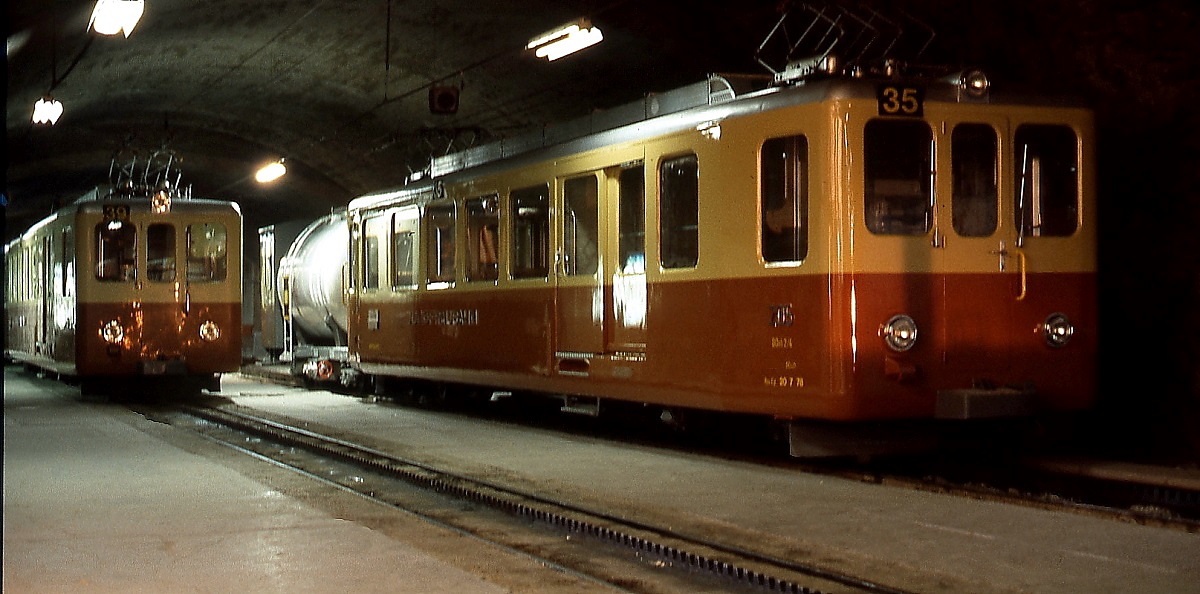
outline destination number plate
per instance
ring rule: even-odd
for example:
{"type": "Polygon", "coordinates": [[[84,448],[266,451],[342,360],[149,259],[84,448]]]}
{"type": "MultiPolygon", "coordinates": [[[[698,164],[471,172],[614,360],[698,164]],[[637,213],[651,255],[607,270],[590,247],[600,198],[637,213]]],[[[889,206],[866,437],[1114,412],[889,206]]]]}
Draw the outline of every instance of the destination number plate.
{"type": "Polygon", "coordinates": [[[879,115],[892,116],[908,116],[919,117],[923,115],[924,91],[921,87],[902,85],[883,85],[877,88],[878,111],[879,115]]]}

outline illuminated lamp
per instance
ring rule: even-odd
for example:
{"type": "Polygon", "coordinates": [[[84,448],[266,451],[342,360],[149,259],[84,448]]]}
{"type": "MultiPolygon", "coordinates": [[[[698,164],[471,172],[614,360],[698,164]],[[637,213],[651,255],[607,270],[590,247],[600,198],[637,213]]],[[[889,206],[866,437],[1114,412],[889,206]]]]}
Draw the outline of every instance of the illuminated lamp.
{"type": "Polygon", "coordinates": [[[581,19],[575,22],[563,26],[538,36],[533,39],[527,44],[526,49],[534,51],[536,57],[552,61],[598,43],[603,40],[603,35],[598,27],[593,27],[588,19],[581,19]]]}
{"type": "Polygon", "coordinates": [[[1041,328],[1044,339],[1047,345],[1056,348],[1064,347],[1070,340],[1074,333],[1075,329],[1073,325],[1065,314],[1061,313],[1053,313],[1047,317],[1041,328]]]}
{"type": "Polygon", "coordinates": [[[205,342],[212,342],[220,338],[221,333],[219,325],[215,322],[211,320],[206,320],[199,328],[199,335],[205,342]]]}
{"type": "Polygon", "coordinates": [[[287,169],[283,164],[283,159],[267,164],[258,170],[255,175],[256,181],[260,183],[268,183],[276,180],[286,174],[287,169]]]}
{"type": "Polygon", "coordinates": [[[35,103],[32,119],[33,123],[38,123],[55,124],[61,116],[64,110],[62,103],[47,95],[35,103]]]}
{"type": "Polygon", "coordinates": [[[911,316],[904,314],[899,314],[890,318],[880,329],[880,335],[884,340],[888,347],[897,352],[905,352],[912,348],[917,340],[918,330],[916,323],[911,316]]]}
{"type": "Polygon", "coordinates": [[[982,97],[986,95],[990,89],[991,83],[986,74],[980,70],[971,70],[961,76],[959,84],[961,88],[974,97],[982,97]]]}
{"type": "Polygon", "coordinates": [[[152,213],[157,214],[165,214],[170,212],[171,208],[171,195],[169,185],[164,181],[156,190],[152,196],[151,201],[152,213]]]}
{"type": "Polygon", "coordinates": [[[91,16],[89,27],[98,33],[105,35],[115,35],[122,32],[127,39],[144,12],[144,0],[97,0],[96,4],[91,16]]]}

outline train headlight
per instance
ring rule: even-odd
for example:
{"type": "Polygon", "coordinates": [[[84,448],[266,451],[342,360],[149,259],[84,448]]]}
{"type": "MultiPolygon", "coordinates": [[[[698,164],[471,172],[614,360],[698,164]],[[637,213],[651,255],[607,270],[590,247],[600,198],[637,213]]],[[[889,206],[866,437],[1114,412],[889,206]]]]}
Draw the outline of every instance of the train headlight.
{"type": "Polygon", "coordinates": [[[1050,347],[1059,348],[1065,346],[1074,334],[1074,326],[1064,313],[1053,313],[1046,318],[1041,327],[1041,331],[1046,342],[1050,347]]]}
{"type": "Polygon", "coordinates": [[[986,74],[980,70],[971,70],[962,75],[959,85],[965,92],[973,97],[979,98],[985,96],[990,89],[990,81],[986,74]]]}
{"type": "Polygon", "coordinates": [[[103,325],[100,331],[100,335],[107,343],[115,345],[121,343],[124,338],[124,329],[118,320],[113,319],[103,325]]]}
{"type": "Polygon", "coordinates": [[[880,335],[884,340],[888,347],[897,352],[903,352],[912,348],[915,344],[918,333],[918,328],[912,317],[904,314],[898,314],[889,319],[887,323],[880,328],[880,335]]]}
{"type": "Polygon", "coordinates": [[[207,320],[199,326],[199,335],[201,339],[210,342],[217,340],[220,336],[221,332],[218,324],[210,320],[207,320]]]}

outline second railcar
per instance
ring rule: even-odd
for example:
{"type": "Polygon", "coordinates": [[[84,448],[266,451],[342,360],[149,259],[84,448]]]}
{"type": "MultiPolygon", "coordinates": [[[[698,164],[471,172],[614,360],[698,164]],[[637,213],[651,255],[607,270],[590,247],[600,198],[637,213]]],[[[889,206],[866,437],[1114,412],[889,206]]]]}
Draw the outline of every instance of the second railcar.
{"type": "Polygon", "coordinates": [[[9,358],[62,375],[79,377],[86,386],[119,382],[128,378],[188,378],[214,390],[219,386],[219,374],[238,370],[241,363],[241,213],[236,203],[201,199],[171,200],[167,193],[115,192],[98,189],[45,218],[6,246],[7,278],[6,312],[8,325],[5,353],[9,358]]]}

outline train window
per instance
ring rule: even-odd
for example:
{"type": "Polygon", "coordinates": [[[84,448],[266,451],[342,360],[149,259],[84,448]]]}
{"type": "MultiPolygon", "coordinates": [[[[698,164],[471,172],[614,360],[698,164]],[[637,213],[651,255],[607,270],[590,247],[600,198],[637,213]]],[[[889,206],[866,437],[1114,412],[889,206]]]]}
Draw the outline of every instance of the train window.
{"type": "Polygon", "coordinates": [[[109,282],[131,282],[135,279],[136,263],[136,230],[135,225],[117,220],[100,222],[96,227],[97,249],[98,257],[96,275],[97,280],[109,282]]]}
{"type": "Polygon", "coordinates": [[[620,205],[619,220],[619,263],[622,273],[631,274],[639,274],[645,272],[645,227],[644,204],[645,200],[644,187],[644,165],[622,169],[619,176],[620,205]]]}
{"type": "Polygon", "coordinates": [[[1078,173],[1077,138],[1072,128],[1059,125],[1026,125],[1018,126],[1014,139],[1016,170],[1017,202],[1015,212],[1015,221],[1022,236],[1029,237],[1052,236],[1070,236],[1078,228],[1078,173]]]}
{"type": "Polygon", "coordinates": [[[768,262],[800,262],[807,256],[808,244],[808,144],[805,135],[768,139],[761,148],[760,198],[761,202],[761,246],[763,259],[768,262]]]}
{"type": "Polygon", "coordinates": [[[62,251],[61,258],[63,271],[62,282],[62,296],[70,296],[75,283],[74,255],[74,238],[72,232],[72,228],[68,227],[62,231],[62,251]]]}
{"type": "Polygon", "coordinates": [[[217,282],[225,280],[227,276],[227,258],[228,238],[225,226],[220,223],[197,223],[187,226],[187,281],[192,282],[217,282]]]}
{"type": "Polygon", "coordinates": [[[566,180],[564,184],[564,211],[562,221],[564,259],[563,264],[565,274],[585,276],[596,274],[598,265],[598,181],[595,174],[566,180]]]}
{"type": "Polygon", "coordinates": [[[428,283],[450,283],[454,281],[456,276],[456,259],[455,210],[453,204],[430,206],[426,212],[426,235],[427,239],[426,252],[428,256],[428,283]]]}
{"type": "Polygon", "coordinates": [[[164,223],[150,224],[147,229],[147,279],[156,282],[170,282],[175,280],[176,272],[176,230],[174,225],[164,223]]]}
{"type": "Polygon", "coordinates": [[[866,225],[872,233],[890,235],[922,235],[928,232],[932,225],[933,185],[933,150],[932,131],[925,122],[912,120],[888,120],[876,119],[867,123],[864,132],[865,185],[864,189],[866,225]]]}
{"type": "Polygon", "coordinates": [[[414,243],[416,220],[398,215],[393,215],[392,238],[391,244],[392,284],[392,289],[411,288],[415,286],[414,264],[415,260],[415,247],[414,243]]]}
{"type": "Polygon", "coordinates": [[[379,289],[381,285],[381,254],[380,245],[385,232],[383,216],[376,215],[364,219],[362,223],[362,230],[364,248],[362,252],[363,290],[372,290],[379,289]]]}
{"type": "Polygon", "coordinates": [[[663,268],[674,268],[695,267],[698,261],[698,165],[696,155],[692,154],[666,160],[661,164],[659,177],[660,191],[660,259],[663,268]]]}
{"type": "Polygon", "coordinates": [[[986,237],[992,235],[997,228],[998,194],[998,182],[997,135],[991,125],[965,122],[956,126],[953,131],[951,151],[953,192],[952,199],[952,221],[955,232],[963,237],[986,237]]]}
{"type": "Polygon", "coordinates": [[[499,211],[498,196],[493,195],[466,200],[468,239],[468,260],[467,281],[495,281],[498,277],[498,245],[499,211]]]}
{"type": "Polygon", "coordinates": [[[517,278],[544,278],[548,276],[549,266],[549,188],[547,183],[536,186],[513,190],[510,195],[512,226],[511,247],[512,259],[512,277],[517,278]]]}

